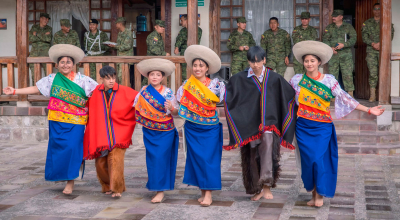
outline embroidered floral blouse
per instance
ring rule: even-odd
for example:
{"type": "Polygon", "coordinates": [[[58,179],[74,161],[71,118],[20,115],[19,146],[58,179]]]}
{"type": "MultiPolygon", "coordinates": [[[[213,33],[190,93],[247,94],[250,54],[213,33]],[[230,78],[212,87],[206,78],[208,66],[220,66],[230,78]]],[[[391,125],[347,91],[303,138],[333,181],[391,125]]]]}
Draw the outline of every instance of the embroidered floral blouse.
{"type": "MultiPolygon", "coordinates": [[[[221,103],[224,99],[225,91],[225,84],[217,79],[219,78],[214,78],[210,83],[208,87],[215,95],[219,97],[221,103]]],[[[176,95],[176,99],[179,101],[181,98],[183,94],[183,87],[187,81],[187,79],[179,88],[176,95]]]]}
{"type": "MultiPolygon", "coordinates": [[[[329,88],[330,88],[332,93],[335,98],[335,114],[337,119],[345,117],[347,115],[353,111],[359,104],[360,103],[353,98],[347,93],[343,90],[341,88],[338,82],[333,75],[329,74],[325,74],[323,80],[319,82],[325,85],[329,88]]],[[[298,85],[301,80],[303,76],[303,74],[296,74],[289,82],[289,83],[294,89],[296,93],[296,101],[297,105],[299,105],[299,101],[298,100],[300,92],[300,86],[298,85]]]]}
{"type": "MultiPolygon", "coordinates": [[[[173,92],[171,89],[164,86],[163,87],[165,88],[162,94],[161,95],[167,100],[171,101],[172,105],[173,105],[174,109],[179,109],[179,105],[173,92]]],[[[137,106],[136,105],[141,92],[142,92],[145,87],[146,89],[146,86],[145,86],[143,87],[142,87],[139,93],[136,97],[134,102],[133,107],[137,106]]],[[[167,111],[167,115],[171,114],[170,110],[168,108],[167,111]]]]}
{"type": "MultiPolygon", "coordinates": [[[[75,83],[83,89],[84,89],[86,96],[90,97],[92,95],[91,94],[98,84],[98,83],[89,77],[82,74],[78,73],[77,72],[73,81],[75,83]]],[[[49,75],[45,77],[44,77],[37,82],[36,81],[36,85],[39,90],[42,94],[43,95],[47,97],[50,97],[50,93],[52,84],[54,80],[56,74],[54,73],[53,73],[49,75]]]]}

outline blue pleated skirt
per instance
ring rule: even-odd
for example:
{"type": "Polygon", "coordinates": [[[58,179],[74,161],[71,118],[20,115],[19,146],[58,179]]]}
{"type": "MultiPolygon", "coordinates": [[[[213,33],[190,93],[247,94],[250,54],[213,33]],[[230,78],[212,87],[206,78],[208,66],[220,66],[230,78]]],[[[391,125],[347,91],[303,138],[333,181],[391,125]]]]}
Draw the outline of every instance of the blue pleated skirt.
{"type": "Polygon", "coordinates": [[[83,160],[83,141],[85,126],[61,122],[58,122],[49,120],[49,138],[46,162],[45,169],[45,180],[50,181],[57,181],[72,180],[76,179],[79,175],[79,171],[83,160]]]}
{"type": "Polygon", "coordinates": [[[296,124],[296,135],[301,158],[302,178],[305,187],[307,191],[312,191],[315,185],[318,194],[327,197],[333,197],[335,193],[337,181],[338,155],[338,147],[336,134],[334,124],[330,123],[317,122],[299,117],[296,124]]]}
{"type": "Polygon", "coordinates": [[[143,126],[143,137],[144,143],[146,150],[146,163],[148,175],[148,181],[146,187],[151,191],[161,191],[172,190],[174,189],[177,160],[178,151],[179,143],[179,137],[178,133],[176,129],[169,131],[159,131],[148,129],[143,126]]]}
{"type": "Polygon", "coordinates": [[[183,183],[194,186],[196,186],[203,190],[221,190],[221,163],[223,139],[222,124],[220,123],[216,125],[202,125],[186,121],[184,126],[185,132],[185,136],[187,147],[187,155],[183,183]]]}

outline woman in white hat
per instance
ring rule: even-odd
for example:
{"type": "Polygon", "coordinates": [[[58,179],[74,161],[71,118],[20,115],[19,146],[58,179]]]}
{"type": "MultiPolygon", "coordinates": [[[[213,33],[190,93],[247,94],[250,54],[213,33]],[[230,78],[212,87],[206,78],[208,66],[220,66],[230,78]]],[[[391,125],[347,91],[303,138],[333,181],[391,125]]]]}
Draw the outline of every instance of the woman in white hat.
{"type": "Polygon", "coordinates": [[[330,113],[330,104],[331,99],[335,98],[335,114],[337,119],[342,118],[354,110],[359,110],[375,115],[380,115],[385,111],[379,106],[369,108],[360,104],[348,94],[342,90],[338,82],[333,75],[319,73],[318,68],[329,61],[333,53],[331,48],[327,45],[321,42],[313,41],[304,41],[296,44],[293,48],[293,52],[296,59],[301,63],[303,63],[306,70],[306,74],[296,74],[289,82],[296,92],[296,101],[299,106],[297,114],[298,118],[296,124],[296,134],[301,160],[302,180],[307,191],[312,191],[313,197],[307,204],[310,206],[322,207],[323,203],[323,197],[333,197],[335,193],[337,180],[338,154],[338,147],[335,129],[330,113]]]}
{"type": "Polygon", "coordinates": [[[223,139],[222,130],[222,125],[219,121],[215,105],[223,100],[225,92],[225,85],[217,79],[210,80],[206,75],[215,73],[220,70],[221,65],[221,61],[218,55],[212,50],[207,47],[199,45],[191,45],[186,50],[184,55],[188,68],[192,68],[193,72],[192,76],[184,82],[177,92],[177,99],[180,103],[179,116],[186,120],[184,127],[185,139],[187,146],[187,156],[183,182],[188,185],[197,186],[201,189],[202,195],[198,200],[202,206],[210,206],[212,202],[211,190],[221,190],[221,163],[223,139]]]}
{"type": "Polygon", "coordinates": [[[98,84],[89,77],[78,73],[73,72],[73,66],[82,60],[84,56],[84,52],[79,48],[75,46],[66,44],[59,44],[51,47],[49,51],[49,56],[53,62],[58,65],[58,72],[45,77],[38,81],[35,86],[25,88],[17,89],[10,87],[4,88],[4,93],[8,95],[14,94],[34,94],[39,92],[50,99],[48,106],[49,134],[49,138],[45,170],[45,179],[48,181],[67,181],[67,185],[63,191],[64,194],[71,194],[74,186],[74,180],[79,176],[79,172],[83,159],[83,138],[88,116],[85,106],[89,96],[98,84]]]}
{"type": "Polygon", "coordinates": [[[171,89],[166,87],[161,84],[164,78],[170,76],[175,70],[175,64],[168,60],[159,58],[154,58],[141,61],[137,66],[140,73],[145,77],[147,77],[150,84],[142,88],[139,95],[135,98],[134,106],[136,110],[136,121],[143,126],[143,138],[146,151],[146,161],[148,176],[148,180],[146,187],[151,191],[157,191],[156,195],[151,200],[152,203],[161,203],[164,199],[164,191],[174,189],[179,141],[179,136],[173,121],[172,115],[177,115],[179,106],[171,89]]]}

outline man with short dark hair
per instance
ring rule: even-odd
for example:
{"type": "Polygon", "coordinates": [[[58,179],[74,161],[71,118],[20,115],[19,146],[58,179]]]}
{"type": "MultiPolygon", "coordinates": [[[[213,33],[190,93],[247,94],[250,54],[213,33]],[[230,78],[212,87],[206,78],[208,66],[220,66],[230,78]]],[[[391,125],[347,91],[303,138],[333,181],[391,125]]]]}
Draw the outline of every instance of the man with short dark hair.
{"type": "Polygon", "coordinates": [[[279,177],[280,145],[290,149],[294,149],[292,143],[294,136],[295,130],[297,106],[295,102],[295,91],[283,77],[264,66],[266,59],[266,54],[264,49],[258,46],[254,46],[249,49],[247,53],[247,58],[250,68],[244,70],[231,77],[226,87],[225,106],[225,111],[230,137],[229,145],[223,148],[227,150],[233,149],[241,147],[242,171],[244,185],[246,189],[246,194],[254,194],[251,200],[256,201],[262,198],[270,199],[274,198],[269,188],[274,188],[279,177]]]}
{"type": "MultiPolygon", "coordinates": [[[[111,44],[108,45],[109,47],[117,49],[117,56],[132,56],[134,55],[133,46],[133,35],[131,30],[127,28],[126,27],[126,18],[124,17],[119,17],[116,21],[116,27],[119,31],[117,39],[117,45],[111,44]]],[[[117,74],[118,82],[118,83],[122,83],[122,63],[118,63],[117,65],[117,69],[118,75],[117,74]]],[[[131,63],[128,65],[132,65],[131,63]]]]}
{"type": "Polygon", "coordinates": [[[353,79],[353,56],[351,51],[351,47],[355,45],[357,38],[357,34],[353,26],[349,23],[343,22],[343,18],[344,10],[334,10],[332,14],[332,23],[327,26],[324,32],[323,38],[323,42],[332,48],[334,54],[328,64],[329,66],[329,73],[335,76],[338,81],[339,77],[339,68],[342,73],[344,88],[347,93],[353,97],[354,86],[353,79]]]}
{"type": "MultiPolygon", "coordinates": [[[[299,42],[309,40],[313,40],[313,41],[317,40],[318,36],[317,29],[309,25],[310,19],[310,12],[302,12],[301,15],[301,23],[299,26],[295,27],[292,33],[293,44],[297,44],[299,42]]],[[[303,64],[299,63],[295,58],[293,61],[295,74],[303,74],[305,73],[305,69],[303,64]]]]}
{"type": "MultiPolygon", "coordinates": [[[[85,51],[87,56],[104,56],[108,49],[109,49],[107,45],[103,43],[109,41],[109,37],[106,33],[99,30],[98,29],[98,20],[94,19],[90,19],[89,22],[89,31],[85,33],[84,37],[84,41],[85,51]]],[[[95,63],[90,63],[90,77],[95,80],[96,80],[96,67],[95,63]]]]}
{"type": "Polygon", "coordinates": [[[261,38],[261,47],[266,51],[267,55],[266,66],[272,69],[272,70],[276,69],[276,72],[282,76],[285,74],[286,68],[289,63],[289,57],[291,50],[291,41],[289,33],[283,29],[279,28],[279,23],[278,18],[274,17],[270,17],[269,23],[270,29],[264,32],[261,38]]]}
{"type": "MultiPolygon", "coordinates": [[[[187,14],[185,14],[181,16],[180,20],[183,28],[180,30],[176,39],[174,54],[175,52],[175,55],[181,54],[179,55],[183,56],[185,51],[188,46],[187,44],[188,36],[188,28],[187,30],[188,25],[187,18],[187,14]]],[[[182,83],[186,78],[186,69],[187,65],[186,63],[182,63],[181,65],[182,69],[182,83]]],[[[199,26],[198,28],[198,37],[197,35],[198,44],[200,44],[202,34],[202,30],[199,26]]]]}
{"type": "Polygon", "coordinates": [[[138,92],[128,87],[116,83],[116,73],[115,69],[109,66],[105,66],[100,71],[100,76],[102,80],[102,84],[98,85],[94,91],[88,102],[88,109],[89,119],[86,128],[84,138],[84,159],[87,160],[95,159],[95,163],[98,180],[102,186],[102,192],[106,194],[112,194],[112,197],[121,197],[121,193],[125,191],[124,170],[124,157],[126,149],[132,144],[132,135],[136,124],[135,115],[135,109],[133,106],[135,98],[138,92]]]}
{"type": "Polygon", "coordinates": [[[156,20],[156,24],[154,27],[155,30],[147,36],[146,40],[147,46],[147,56],[170,56],[170,54],[165,51],[164,45],[164,41],[162,37],[162,35],[165,31],[165,21],[160,20],[156,20]]]}
{"type": "Polygon", "coordinates": [[[249,66],[246,56],[247,52],[249,48],[256,45],[253,37],[251,33],[245,30],[247,25],[247,21],[244,17],[240,17],[236,19],[238,28],[231,33],[228,39],[227,45],[228,49],[232,52],[232,59],[230,68],[231,72],[231,76],[243,70],[249,66]]]}
{"type": "Polygon", "coordinates": [[[77,33],[75,30],[71,30],[71,26],[72,26],[69,20],[67,19],[62,19],[60,20],[61,30],[57,32],[54,34],[53,45],[60,44],[70,44],[76,46],[80,48],[81,46],[79,38],[77,33]]]}
{"type": "MultiPolygon", "coordinates": [[[[49,56],[48,52],[50,48],[51,44],[52,36],[52,29],[51,27],[47,25],[50,19],[50,18],[49,14],[45,13],[40,13],[40,19],[39,24],[34,24],[29,32],[29,41],[32,45],[31,52],[30,50],[29,56],[32,57],[47,57],[49,56]]],[[[31,71],[32,86],[33,85],[37,84],[36,83],[34,79],[34,64],[29,64],[29,68],[31,71]]],[[[46,73],[46,64],[44,63],[40,65],[44,70],[46,73]]]]}
{"type": "MultiPolygon", "coordinates": [[[[373,9],[374,17],[367,20],[363,23],[362,32],[362,37],[363,41],[367,46],[366,53],[367,51],[366,62],[368,67],[369,73],[369,77],[370,95],[369,102],[376,102],[376,89],[378,82],[379,62],[380,40],[380,24],[381,12],[380,3],[375,3],[373,9]]],[[[394,32],[394,28],[392,23],[391,29],[392,27],[391,38],[393,41],[394,32]]]]}

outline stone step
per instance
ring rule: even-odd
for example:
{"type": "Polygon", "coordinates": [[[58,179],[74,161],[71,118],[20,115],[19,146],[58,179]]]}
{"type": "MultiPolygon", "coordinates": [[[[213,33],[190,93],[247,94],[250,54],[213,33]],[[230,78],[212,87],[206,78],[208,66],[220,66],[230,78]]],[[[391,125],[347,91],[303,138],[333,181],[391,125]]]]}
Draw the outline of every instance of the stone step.
{"type": "Polygon", "coordinates": [[[340,131],[377,131],[377,127],[378,127],[375,120],[367,121],[369,120],[334,120],[334,122],[335,128],[337,132],[340,131]]]}
{"type": "Polygon", "coordinates": [[[339,144],[338,146],[338,150],[339,154],[370,154],[391,155],[396,155],[400,154],[400,143],[398,142],[393,142],[395,143],[381,144],[377,144],[373,145],[369,144],[339,144]]]}
{"type": "Polygon", "coordinates": [[[399,142],[399,134],[395,132],[383,131],[361,131],[357,132],[341,131],[337,131],[337,139],[339,144],[353,144],[351,143],[358,144],[382,144],[399,142]]]}

